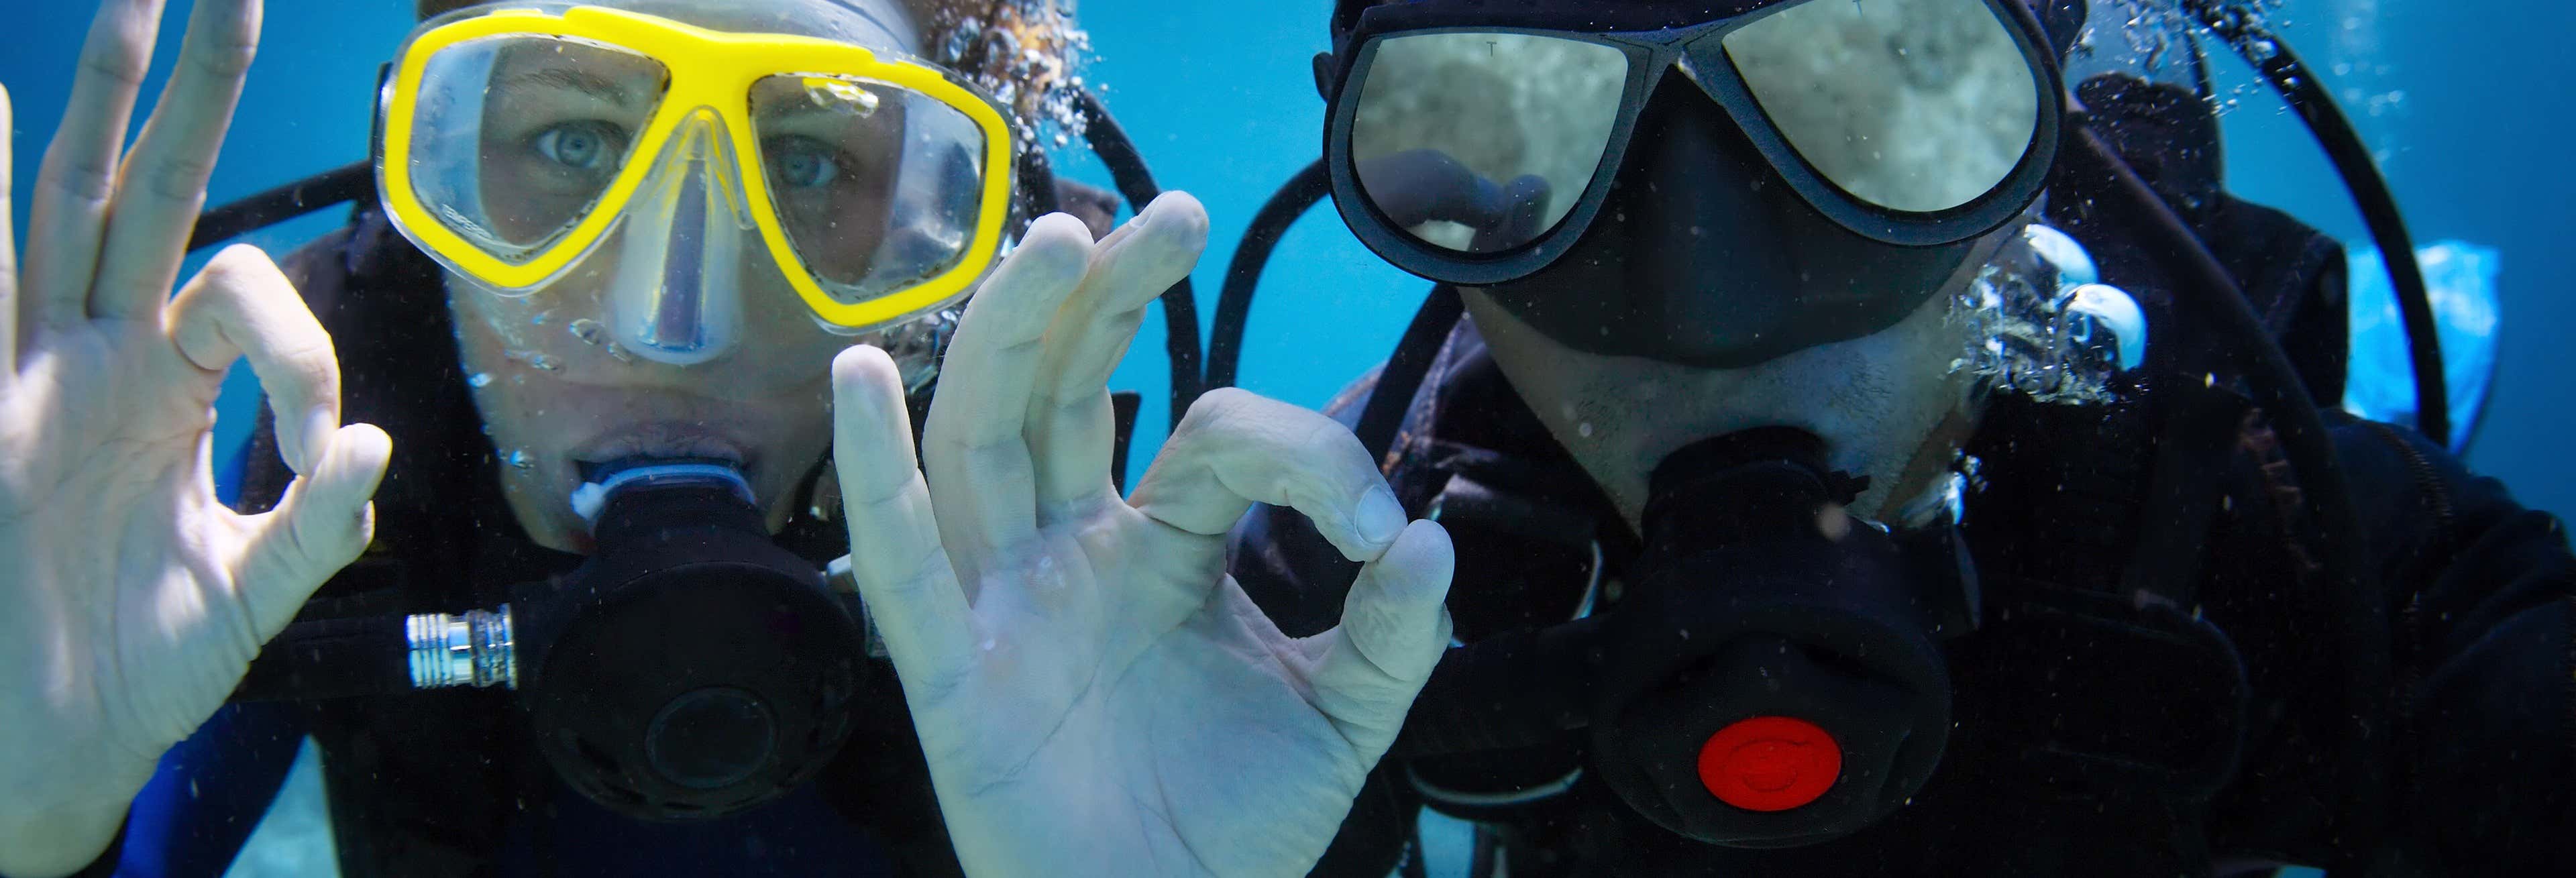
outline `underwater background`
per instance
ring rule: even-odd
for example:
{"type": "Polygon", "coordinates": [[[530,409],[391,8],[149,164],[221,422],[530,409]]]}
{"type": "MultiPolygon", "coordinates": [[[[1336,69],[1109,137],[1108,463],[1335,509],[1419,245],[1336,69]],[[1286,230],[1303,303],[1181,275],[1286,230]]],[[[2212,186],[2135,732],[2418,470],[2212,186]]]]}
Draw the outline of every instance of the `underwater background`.
{"type": "MultiPolygon", "coordinates": [[[[2562,280],[2576,274],[2576,175],[2564,164],[2576,109],[2565,35],[2576,32],[2576,4],[2530,0],[2282,0],[2272,21],[2324,77],[2377,155],[2420,246],[2462,241],[2454,253],[2493,258],[2495,375],[2466,455],[2472,469],[2503,480],[2523,503],[2564,517],[2576,513],[2576,475],[2561,444],[2576,435],[2576,360],[2560,329],[2576,324],[2576,305],[2562,280]]],[[[1195,273],[1202,340],[1231,251],[1245,225],[1277,185],[1320,154],[1322,110],[1309,60],[1327,47],[1328,0],[1213,3],[1184,0],[1079,0],[1094,51],[1084,74],[1132,137],[1164,187],[1189,191],[1205,203],[1212,222],[1209,252],[1195,273]]],[[[410,0],[269,0],[261,51],[211,183],[210,206],[366,157],[377,68],[412,25],[410,0]]],[[[1242,356],[1241,387],[1315,407],[1389,351],[1429,284],[1385,266],[1355,240],[1328,206],[1317,206],[1281,242],[1259,292],[1242,356]]],[[[2348,194],[2303,127],[2229,55],[2213,56],[2221,93],[2238,97],[2225,116],[2228,186],[2241,197],[2286,210],[2362,251],[2369,240],[2348,194]]],[[[8,33],[0,73],[14,106],[12,211],[22,239],[35,169],[66,99],[78,50],[95,5],[85,0],[0,0],[8,33]]],[[[1141,472],[1168,424],[1161,321],[1150,316],[1112,387],[1142,391],[1145,400],[1131,465],[1141,472]]],[[[236,874],[297,874],[329,863],[327,840],[265,845],[236,874]]],[[[217,460],[226,460],[247,434],[254,399],[246,370],[235,371],[217,429],[217,460]]],[[[278,255],[340,224],[345,209],[330,210],[246,238],[278,255]]],[[[303,772],[266,830],[313,833],[321,815],[293,807],[315,794],[310,771],[303,772]]],[[[189,2],[171,0],[143,109],[166,78],[189,2]]],[[[1058,172],[1106,186],[1107,175],[1079,144],[1057,151],[1058,172]]],[[[2357,289],[2368,276],[2367,259],[2354,270],[2357,289]]]]}

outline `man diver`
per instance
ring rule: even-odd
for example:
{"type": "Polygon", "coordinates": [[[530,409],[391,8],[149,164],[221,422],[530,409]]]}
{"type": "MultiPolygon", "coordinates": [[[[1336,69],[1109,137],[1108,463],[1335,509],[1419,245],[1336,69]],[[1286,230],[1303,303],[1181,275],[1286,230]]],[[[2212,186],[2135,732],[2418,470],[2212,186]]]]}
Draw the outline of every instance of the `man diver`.
{"type": "Polygon", "coordinates": [[[1055,14],[1053,5],[827,0],[433,4],[386,69],[375,141],[378,197],[285,266],[237,245],[169,295],[258,32],[256,0],[200,0],[169,88],[129,154],[119,148],[157,28],[158,2],[104,3],[39,178],[23,268],[0,246],[0,769],[0,874],[220,871],[275,785],[275,775],[137,797],[175,743],[212,762],[319,741],[342,874],[1258,874],[1301,870],[1322,852],[1447,639],[1448,543],[1436,524],[1410,523],[1350,432],[1315,414],[1230,390],[1195,405],[1128,498],[1112,487],[1110,374],[1153,296],[1186,274],[1205,240],[1205,213],[1185,194],[1158,199],[1105,238],[1061,214],[1017,225],[1035,184],[1017,171],[1037,81],[1004,77],[1000,103],[970,74],[916,59],[964,29],[1055,14]],[[1281,636],[1224,573],[1224,533],[1255,502],[1304,510],[1363,572],[1347,626],[1300,640],[1281,636]],[[207,437],[219,381],[244,356],[269,394],[238,512],[215,498],[207,437]]]}
{"type": "MultiPolygon", "coordinates": [[[[1419,807],[1474,822],[1473,875],[2263,875],[2279,863],[2327,866],[2332,874],[2537,874],[2564,871],[2576,833],[2576,570],[2563,528],[2407,430],[2312,410],[2342,396],[2341,248],[2284,215],[2228,197],[2219,186],[2216,116],[2192,91],[2119,75],[2069,82],[2058,66],[2080,40],[2113,52],[2120,15],[2083,38],[2086,4],[2064,0],[1937,0],[1524,3],[1344,0],[1314,72],[1328,110],[1321,178],[1352,231],[1396,266],[1441,283],[1395,357],[1328,409],[1374,444],[1407,509],[1441,521],[1459,546],[1452,647],[1317,875],[1420,874],[1419,807]]],[[[1292,514],[1260,512],[1237,532],[1236,575],[1288,632],[1327,626],[1352,570],[1292,514]]]]}

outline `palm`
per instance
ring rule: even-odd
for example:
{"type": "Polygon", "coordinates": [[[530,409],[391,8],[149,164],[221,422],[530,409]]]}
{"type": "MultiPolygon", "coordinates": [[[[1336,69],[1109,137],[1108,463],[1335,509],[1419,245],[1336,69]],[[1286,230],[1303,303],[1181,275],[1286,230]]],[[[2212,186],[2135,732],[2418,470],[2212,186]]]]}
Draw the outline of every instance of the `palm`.
{"type": "Polygon", "coordinates": [[[853,569],[899,671],[959,856],[972,874],[1302,874],[1323,852],[1445,643],[1448,545],[1435,524],[1405,521],[1356,439],[1321,415],[1230,390],[1208,394],[1195,405],[1129,498],[1109,488],[1106,380],[1150,298],[1187,270],[1204,239],[1205,217],[1187,197],[1166,197],[1094,248],[1072,223],[1042,219],[976,296],[950,350],[916,470],[894,367],[881,353],[857,349],[837,363],[836,451],[851,531],[853,569]],[[1254,501],[1296,507],[1363,569],[1342,626],[1307,639],[1283,637],[1225,573],[1223,535],[1254,501]]]}
{"type": "Polygon", "coordinates": [[[200,443],[220,376],[188,365],[150,325],[100,322],[49,334],[16,385],[0,395],[0,408],[18,428],[0,436],[0,458],[29,464],[0,478],[0,557],[21,559],[12,571],[33,587],[0,592],[0,642],[22,645],[33,653],[9,666],[52,665],[61,690],[9,688],[0,709],[24,720],[10,728],[31,742],[58,742],[94,749],[97,762],[137,771],[212,711],[258,646],[234,578],[249,534],[215,504],[200,443]],[[201,607],[211,622],[171,630],[162,608],[201,607]]]}
{"type": "Polygon", "coordinates": [[[1191,864],[1195,871],[1224,875],[1260,873],[1300,855],[1283,840],[1329,839],[1385,741],[1351,741],[1342,725],[1310,698],[1316,659],[1270,624],[1222,571],[1223,540],[1166,526],[1121,503],[1051,529],[1041,561],[987,574],[976,616],[993,646],[955,685],[913,705],[923,740],[937,762],[958,766],[953,779],[1015,839],[1037,840],[1082,862],[1191,864]],[[1170,599],[1120,607],[1125,580],[1171,581],[1174,574],[1222,581],[1200,602],[1170,599]],[[1029,586],[1047,579],[1044,570],[1070,571],[1059,599],[1040,596],[1029,586]],[[1125,569],[1139,562],[1185,568],[1174,572],[1125,569]]]}

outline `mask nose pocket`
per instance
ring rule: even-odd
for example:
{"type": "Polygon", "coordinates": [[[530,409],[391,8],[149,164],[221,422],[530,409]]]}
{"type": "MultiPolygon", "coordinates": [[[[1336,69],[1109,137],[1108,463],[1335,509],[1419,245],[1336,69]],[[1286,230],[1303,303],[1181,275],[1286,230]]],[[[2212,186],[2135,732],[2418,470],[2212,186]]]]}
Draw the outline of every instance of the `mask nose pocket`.
{"type": "Polygon", "coordinates": [[[694,365],[729,351],[742,333],[739,269],[743,243],[752,230],[731,150],[713,113],[703,110],[682,122],[622,218],[623,246],[609,298],[614,341],[637,356],[672,365],[694,365]]]}

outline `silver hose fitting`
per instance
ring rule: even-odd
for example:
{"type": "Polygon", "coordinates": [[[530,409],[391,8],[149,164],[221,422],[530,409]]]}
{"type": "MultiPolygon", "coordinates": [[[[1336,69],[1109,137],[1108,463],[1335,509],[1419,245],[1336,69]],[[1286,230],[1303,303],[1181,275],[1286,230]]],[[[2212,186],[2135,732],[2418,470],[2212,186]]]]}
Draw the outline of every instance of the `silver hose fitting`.
{"type": "Polygon", "coordinates": [[[511,609],[506,603],[493,610],[471,610],[461,615],[430,613],[409,615],[406,620],[410,677],[415,688],[428,689],[470,685],[478,688],[504,684],[516,689],[517,671],[511,609]]]}

